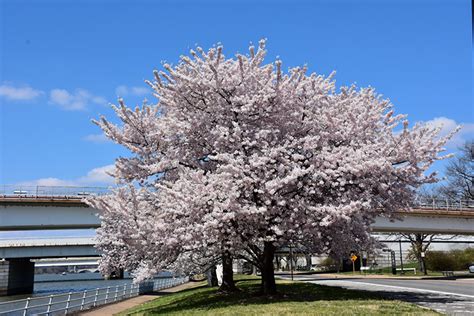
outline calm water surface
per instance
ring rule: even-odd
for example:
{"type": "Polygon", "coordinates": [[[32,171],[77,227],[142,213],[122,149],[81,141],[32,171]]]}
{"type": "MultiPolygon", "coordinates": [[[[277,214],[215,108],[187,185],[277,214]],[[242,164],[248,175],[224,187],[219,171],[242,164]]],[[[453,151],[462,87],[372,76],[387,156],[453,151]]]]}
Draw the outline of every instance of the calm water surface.
{"type": "MultiPolygon", "coordinates": [[[[78,274],[69,274],[65,275],[57,274],[44,274],[35,276],[34,290],[34,294],[7,296],[0,296],[0,302],[3,302],[22,299],[29,297],[45,296],[47,295],[81,291],[107,287],[112,287],[132,283],[132,279],[128,276],[128,278],[122,279],[104,280],[100,273],[82,273],[78,274]]],[[[159,277],[170,277],[171,273],[164,273],[159,275],[159,277]]]]}

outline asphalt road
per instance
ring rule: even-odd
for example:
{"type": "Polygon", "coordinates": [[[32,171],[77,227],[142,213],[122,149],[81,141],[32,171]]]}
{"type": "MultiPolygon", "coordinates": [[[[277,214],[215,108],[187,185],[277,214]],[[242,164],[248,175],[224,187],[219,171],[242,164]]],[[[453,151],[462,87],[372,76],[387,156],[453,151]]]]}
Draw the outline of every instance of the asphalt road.
{"type": "MultiPolygon", "coordinates": [[[[358,278],[338,276],[337,278],[329,276],[319,275],[295,275],[294,279],[298,280],[322,285],[342,287],[349,289],[369,291],[376,292],[385,297],[409,302],[433,309],[439,312],[450,315],[474,315],[474,278],[459,278],[454,280],[440,279],[435,280],[431,279],[405,279],[383,278],[374,278],[364,277],[358,278]]],[[[291,278],[286,275],[281,277],[288,279],[291,278]]]]}
{"type": "Polygon", "coordinates": [[[474,300],[474,278],[461,278],[453,280],[441,279],[404,279],[382,278],[373,279],[361,277],[362,278],[350,278],[338,277],[337,279],[333,279],[317,275],[298,275],[296,279],[309,281],[334,280],[343,280],[346,282],[355,282],[363,284],[383,285],[388,286],[402,287],[407,289],[411,289],[433,291],[448,293],[455,295],[463,295],[471,296],[474,300]]]}

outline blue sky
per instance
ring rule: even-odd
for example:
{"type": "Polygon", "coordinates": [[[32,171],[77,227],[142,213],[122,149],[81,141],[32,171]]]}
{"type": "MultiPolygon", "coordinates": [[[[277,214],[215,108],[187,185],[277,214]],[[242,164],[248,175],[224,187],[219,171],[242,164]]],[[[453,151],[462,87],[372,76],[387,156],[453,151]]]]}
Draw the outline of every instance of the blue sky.
{"type": "Polygon", "coordinates": [[[160,69],[161,61],[176,62],[180,54],[185,54],[197,44],[206,48],[218,42],[223,44],[227,56],[246,51],[249,43],[268,38],[269,62],[279,55],[286,67],[307,63],[310,71],[327,74],[336,69],[338,85],[356,83],[362,86],[371,85],[394,103],[397,112],[409,114],[410,122],[430,121],[434,124],[444,123],[447,129],[462,123],[466,128],[448,145],[451,151],[465,139],[474,138],[474,120],[472,97],[472,45],[470,0],[419,1],[218,1],[42,1],[0,0],[0,38],[1,44],[0,63],[0,184],[107,185],[111,181],[105,174],[116,157],[128,154],[117,145],[105,141],[91,120],[102,114],[114,118],[108,103],[114,103],[120,94],[131,107],[146,97],[153,101],[143,80],[152,78],[152,69],[160,69]]]}

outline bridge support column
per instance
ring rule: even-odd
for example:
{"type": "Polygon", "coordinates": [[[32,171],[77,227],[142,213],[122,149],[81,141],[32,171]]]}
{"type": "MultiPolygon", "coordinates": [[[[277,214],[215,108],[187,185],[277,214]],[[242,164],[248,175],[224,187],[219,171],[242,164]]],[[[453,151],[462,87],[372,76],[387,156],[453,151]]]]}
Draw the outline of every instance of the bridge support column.
{"type": "Polygon", "coordinates": [[[32,262],[28,259],[8,259],[0,262],[0,296],[20,294],[28,294],[33,293],[34,279],[34,262],[32,262]]]}

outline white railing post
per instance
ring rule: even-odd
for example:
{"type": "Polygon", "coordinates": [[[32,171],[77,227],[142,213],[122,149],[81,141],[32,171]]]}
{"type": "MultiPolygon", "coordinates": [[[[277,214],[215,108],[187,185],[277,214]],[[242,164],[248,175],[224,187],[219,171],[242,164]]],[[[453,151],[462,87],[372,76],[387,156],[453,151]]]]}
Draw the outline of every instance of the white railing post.
{"type": "Polygon", "coordinates": [[[68,296],[65,309],[64,314],[66,315],[68,311],[70,304],[71,294],[73,293],[69,292],[68,295],[68,296]]]}
{"type": "Polygon", "coordinates": [[[110,288],[110,286],[108,286],[106,292],[105,300],[104,304],[106,304],[108,299],[110,288]]]}
{"type": "Polygon", "coordinates": [[[47,308],[46,315],[50,315],[49,314],[51,310],[51,307],[53,299],[53,295],[50,295],[48,304],[47,308]]]}
{"type": "Polygon", "coordinates": [[[123,291],[122,298],[125,299],[126,293],[126,286],[127,286],[125,283],[123,291]]]}
{"type": "Polygon", "coordinates": [[[26,316],[27,314],[28,309],[30,301],[30,298],[27,298],[24,309],[23,316],[26,316]]]}
{"type": "Polygon", "coordinates": [[[98,296],[99,292],[99,288],[97,288],[95,294],[93,306],[96,307],[97,303],[98,296]]]}
{"type": "Polygon", "coordinates": [[[119,285],[117,285],[115,290],[114,301],[115,302],[117,300],[118,292],[119,285]]]}
{"type": "Polygon", "coordinates": [[[83,296],[81,302],[80,310],[82,311],[84,307],[86,295],[87,294],[87,290],[86,290],[83,292],[83,296]]]}

